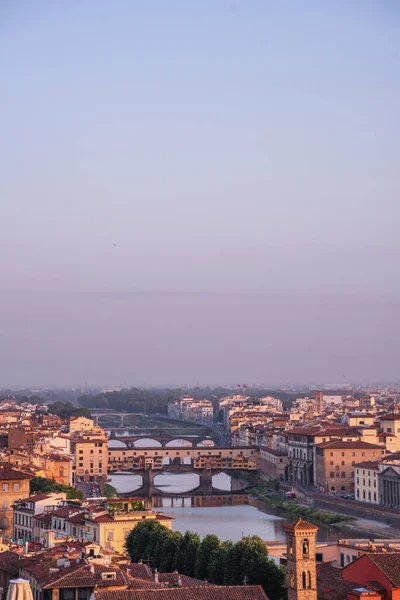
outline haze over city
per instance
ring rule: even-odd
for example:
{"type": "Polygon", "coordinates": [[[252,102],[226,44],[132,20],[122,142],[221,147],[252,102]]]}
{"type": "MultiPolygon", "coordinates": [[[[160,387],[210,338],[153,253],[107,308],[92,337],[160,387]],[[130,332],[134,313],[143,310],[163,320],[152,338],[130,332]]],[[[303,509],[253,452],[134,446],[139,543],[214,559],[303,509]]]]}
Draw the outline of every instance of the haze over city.
{"type": "Polygon", "coordinates": [[[331,5],[315,0],[305,3],[230,0],[118,2],[7,2],[0,7],[0,51],[3,57],[1,106],[3,143],[0,149],[2,227],[0,261],[0,379],[3,386],[142,384],[398,381],[400,266],[398,181],[400,80],[399,7],[396,1],[335,2],[331,5]]]}

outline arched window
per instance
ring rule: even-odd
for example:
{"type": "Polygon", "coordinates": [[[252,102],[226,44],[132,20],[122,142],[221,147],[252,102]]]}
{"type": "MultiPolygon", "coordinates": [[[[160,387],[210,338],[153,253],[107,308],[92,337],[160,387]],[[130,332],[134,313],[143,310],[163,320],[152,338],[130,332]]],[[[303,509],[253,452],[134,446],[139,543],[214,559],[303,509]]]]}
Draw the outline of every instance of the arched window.
{"type": "Polygon", "coordinates": [[[302,574],[302,579],[303,589],[306,589],[307,587],[307,576],[305,571],[303,571],[302,574]]]}
{"type": "Polygon", "coordinates": [[[308,558],[309,552],[309,543],[308,539],[303,539],[302,544],[302,549],[303,557],[306,555],[308,558]]]}
{"type": "Polygon", "coordinates": [[[307,573],[307,588],[310,589],[311,587],[311,574],[309,570],[307,573]]]}
{"type": "Polygon", "coordinates": [[[293,554],[293,538],[290,538],[289,541],[289,555],[292,556],[293,554]]]}

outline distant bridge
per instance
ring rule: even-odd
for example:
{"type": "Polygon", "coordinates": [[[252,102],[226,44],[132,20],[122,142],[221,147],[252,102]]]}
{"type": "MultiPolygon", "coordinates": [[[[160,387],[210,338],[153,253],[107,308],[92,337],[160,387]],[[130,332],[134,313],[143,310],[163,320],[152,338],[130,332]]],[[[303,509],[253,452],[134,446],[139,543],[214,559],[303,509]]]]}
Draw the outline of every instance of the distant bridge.
{"type": "Polygon", "coordinates": [[[175,442],[186,441],[186,446],[179,445],[178,443],[175,444],[176,447],[188,447],[197,446],[209,442],[211,447],[220,441],[217,435],[190,435],[172,434],[156,435],[147,432],[141,435],[138,434],[125,436],[118,436],[117,430],[113,429],[109,438],[109,440],[116,440],[124,443],[128,448],[135,447],[135,443],[144,439],[149,440],[153,440],[159,443],[163,447],[174,446],[174,441],[175,442]]]}

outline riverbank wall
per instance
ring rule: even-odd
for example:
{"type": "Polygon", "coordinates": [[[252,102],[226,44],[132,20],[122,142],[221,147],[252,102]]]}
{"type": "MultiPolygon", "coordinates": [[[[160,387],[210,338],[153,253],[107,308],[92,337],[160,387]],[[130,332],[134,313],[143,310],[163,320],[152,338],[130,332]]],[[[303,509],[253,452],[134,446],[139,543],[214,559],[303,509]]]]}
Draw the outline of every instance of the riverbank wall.
{"type": "Polygon", "coordinates": [[[337,514],[341,514],[352,517],[362,519],[373,520],[381,522],[400,528],[400,511],[376,505],[365,505],[359,502],[332,497],[325,495],[313,493],[308,490],[302,489],[296,486],[296,496],[299,503],[315,508],[329,511],[337,514]]]}

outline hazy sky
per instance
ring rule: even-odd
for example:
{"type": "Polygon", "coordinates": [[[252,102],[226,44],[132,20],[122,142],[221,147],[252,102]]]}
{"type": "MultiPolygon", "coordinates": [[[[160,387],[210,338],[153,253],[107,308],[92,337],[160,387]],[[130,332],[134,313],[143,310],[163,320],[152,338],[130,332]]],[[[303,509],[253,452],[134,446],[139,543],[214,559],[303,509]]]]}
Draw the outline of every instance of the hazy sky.
{"type": "Polygon", "coordinates": [[[0,4],[1,143],[0,148],[0,385],[126,384],[247,382],[397,380],[399,376],[400,324],[400,181],[400,8],[398,0],[306,0],[67,0],[3,0],[0,4]]]}

